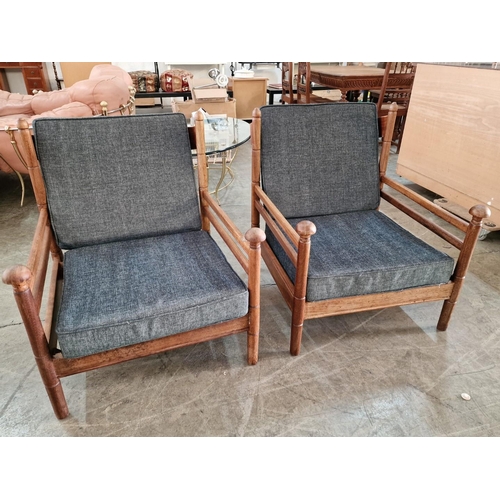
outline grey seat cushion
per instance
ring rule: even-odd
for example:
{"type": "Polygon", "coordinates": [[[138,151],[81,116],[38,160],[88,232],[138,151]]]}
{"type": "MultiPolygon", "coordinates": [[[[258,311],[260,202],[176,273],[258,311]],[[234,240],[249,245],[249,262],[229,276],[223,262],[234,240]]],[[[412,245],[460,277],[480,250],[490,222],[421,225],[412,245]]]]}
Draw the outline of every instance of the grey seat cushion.
{"type": "Polygon", "coordinates": [[[64,249],[115,241],[200,229],[201,225],[197,192],[186,120],[183,114],[152,114],[142,115],[78,118],[41,118],[33,122],[34,137],[46,188],[51,220],[58,244],[64,249]]]}
{"type": "Polygon", "coordinates": [[[83,356],[225,321],[244,316],[248,310],[248,295],[246,286],[230,266],[218,246],[206,231],[194,231],[183,233],[83,247],[66,252],[64,258],[64,270],[65,278],[61,304],[56,326],[61,349],[65,357],[83,356]]]}
{"type": "Polygon", "coordinates": [[[262,106],[261,165],[262,187],[285,217],[307,217],[354,211],[376,209],[380,201],[378,159],[378,126],[376,105],[372,103],[329,103],[295,106],[262,106]]]}
{"type": "MultiPolygon", "coordinates": [[[[398,290],[427,285],[447,283],[453,272],[454,260],[449,256],[433,248],[410,233],[379,211],[373,210],[308,218],[317,226],[317,233],[311,237],[311,250],[306,301],[312,301],[398,290]]],[[[267,240],[273,251],[293,282],[295,281],[295,269],[270,230],[266,229],[267,240]]],[[[288,219],[293,227],[302,219],[288,219]]]]}

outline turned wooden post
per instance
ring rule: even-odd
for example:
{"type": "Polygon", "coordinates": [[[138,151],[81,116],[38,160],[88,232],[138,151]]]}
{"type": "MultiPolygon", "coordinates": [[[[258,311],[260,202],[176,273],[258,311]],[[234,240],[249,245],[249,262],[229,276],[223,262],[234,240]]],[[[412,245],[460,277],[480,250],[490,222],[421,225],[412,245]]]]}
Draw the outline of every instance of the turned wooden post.
{"type": "Polygon", "coordinates": [[[45,186],[34,147],[32,134],[26,119],[19,119],[17,125],[21,135],[21,140],[19,146],[22,155],[26,161],[37,204],[39,210],[47,205],[45,186]]]}
{"type": "MultiPolygon", "coordinates": [[[[398,107],[397,103],[392,103],[389,108],[388,116],[379,117],[380,131],[382,138],[382,144],[379,161],[379,170],[381,179],[386,173],[389,158],[397,112],[398,107]]],[[[380,188],[381,190],[383,188],[383,184],[381,181],[380,188]]],[[[380,99],[382,99],[381,95],[380,99]]]]}
{"type": "Polygon", "coordinates": [[[206,152],[204,126],[204,117],[202,112],[198,111],[196,114],[195,123],[195,133],[197,157],[199,186],[202,223],[202,229],[210,233],[210,222],[207,213],[208,207],[208,203],[202,193],[205,191],[208,195],[208,170],[206,152]]]}
{"type": "Polygon", "coordinates": [[[491,210],[487,207],[483,205],[476,205],[469,210],[469,212],[472,218],[464,238],[463,244],[455,269],[452,279],[454,283],[453,289],[450,298],[444,301],[437,327],[438,330],[443,331],[447,330],[451,315],[456,303],[464,281],[481,228],[483,219],[491,216],[491,210]]]}
{"type": "Polygon", "coordinates": [[[248,364],[253,365],[257,363],[258,359],[259,340],[260,330],[260,286],[261,254],[261,244],[265,239],[265,234],[260,228],[252,228],[245,233],[245,239],[250,243],[249,256],[248,289],[249,291],[249,325],[247,339],[247,356],[248,364]]]}
{"type": "Polygon", "coordinates": [[[38,313],[34,298],[30,290],[31,272],[27,267],[19,265],[6,270],[2,276],[3,283],[12,285],[16,302],[23,320],[37,365],[48,395],[57,418],[62,419],[68,416],[69,412],[59,377],[58,377],[50,354],[48,345],[43,326],[38,313]]]}
{"type": "Polygon", "coordinates": [[[251,132],[252,154],[252,173],[251,206],[251,227],[260,227],[260,218],[259,213],[255,206],[258,199],[255,191],[255,187],[260,185],[261,155],[261,112],[259,108],[254,108],[252,115],[251,132]]]}
{"type": "Polygon", "coordinates": [[[297,264],[294,291],[292,313],[292,322],[290,346],[290,353],[293,355],[298,355],[300,350],[305,312],[306,293],[311,241],[311,236],[316,233],[316,226],[310,221],[301,221],[296,225],[296,230],[300,237],[297,256],[297,264]]]}
{"type": "MultiPolygon", "coordinates": [[[[27,167],[33,188],[39,212],[43,208],[47,208],[46,190],[40,167],[34,146],[32,134],[26,119],[19,119],[17,125],[21,135],[21,140],[19,146],[20,151],[27,164],[27,167]]],[[[52,256],[62,261],[62,251],[57,245],[54,238],[52,236],[50,246],[52,256]]],[[[50,225],[49,219],[46,225],[50,225]]]]}

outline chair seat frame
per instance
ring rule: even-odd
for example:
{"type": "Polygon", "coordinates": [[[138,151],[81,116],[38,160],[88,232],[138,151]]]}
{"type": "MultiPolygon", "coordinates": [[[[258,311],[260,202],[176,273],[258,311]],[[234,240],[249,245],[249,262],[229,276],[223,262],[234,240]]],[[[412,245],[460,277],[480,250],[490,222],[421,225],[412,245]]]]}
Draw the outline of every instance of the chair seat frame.
{"type": "Polygon", "coordinates": [[[304,320],[432,301],[444,301],[436,329],[443,331],[447,329],[453,309],[458,299],[482,225],[482,220],[491,213],[485,205],[476,205],[470,209],[471,221],[467,222],[450,213],[386,175],[393,131],[397,113],[397,104],[393,103],[387,116],[381,118],[383,138],[379,160],[380,194],[383,199],[455,247],[460,251],[451,280],[446,284],[364,295],[316,301],[307,301],[306,296],[311,239],[316,232],[316,227],[311,221],[303,220],[293,228],[262,188],[260,173],[261,113],[259,109],[254,110],[252,126],[252,227],[260,227],[261,217],[278,241],[296,268],[295,283],[290,279],[266,241],[262,245],[263,259],[292,314],[291,325],[290,352],[293,356],[300,353],[304,320]],[[391,189],[464,233],[462,240],[432,220],[424,216],[406,201],[402,201],[386,188],[391,189]]]}
{"type": "Polygon", "coordinates": [[[24,119],[18,122],[19,143],[22,153],[28,164],[39,212],[39,216],[27,265],[17,265],[5,270],[2,277],[4,283],[11,285],[33,352],[37,365],[55,414],[61,420],[70,414],[63,391],[60,378],[135,359],[247,331],[247,361],[251,366],[257,363],[258,355],[260,324],[260,272],[261,244],[265,239],[264,231],[256,228],[249,229],[244,235],[210,195],[208,189],[208,170],[205,149],[203,115],[198,113],[195,126],[196,132],[199,192],[202,229],[208,232],[214,227],[248,276],[249,305],[247,314],[243,317],[193,330],[77,358],[65,358],[58,348],[55,330],[56,309],[59,299],[64,274],[63,255],[57,243],[51,226],[44,184],[28,124],[24,119]],[[40,314],[45,289],[46,291],[46,313],[43,322],[40,314]],[[49,287],[44,286],[48,277],[49,287]]]}

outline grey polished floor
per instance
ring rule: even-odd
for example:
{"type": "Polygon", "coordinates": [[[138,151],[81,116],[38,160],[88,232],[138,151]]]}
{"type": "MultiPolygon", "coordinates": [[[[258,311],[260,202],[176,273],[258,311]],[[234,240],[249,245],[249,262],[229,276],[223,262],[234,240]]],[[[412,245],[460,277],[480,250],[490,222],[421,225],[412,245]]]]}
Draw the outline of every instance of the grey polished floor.
{"type": "MultiPolygon", "coordinates": [[[[245,360],[245,338],[243,334],[67,378],[62,380],[71,413],[63,422],[55,418],[41,381],[10,287],[0,283],[0,436],[500,436],[500,233],[490,233],[477,247],[467,279],[447,332],[435,330],[441,304],[434,303],[306,321],[301,354],[293,358],[288,351],[290,314],[265,266],[262,277],[262,309],[260,358],[257,366],[247,366],[245,360]],[[470,401],[461,397],[462,393],[470,394],[470,401]]],[[[24,207],[20,207],[20,187],[15,177],[0,172],[0,271],[13,264],[26,262],[38,211],[29,184],[24,207]]],[[[250,146],[248,142],[239,149],[233,165],[237,178],[229,188],[221,192],[221,204],[243,231],[250,227],[250,146]]],[[[456,255],[453,248],[400,214],[397,218],[403,225],[450,254],[456,255]]],[[[397,155],[391,154],[392,175],[397,155]]],[[[384,204],[382,210],[394,212],[384,204]]]]}

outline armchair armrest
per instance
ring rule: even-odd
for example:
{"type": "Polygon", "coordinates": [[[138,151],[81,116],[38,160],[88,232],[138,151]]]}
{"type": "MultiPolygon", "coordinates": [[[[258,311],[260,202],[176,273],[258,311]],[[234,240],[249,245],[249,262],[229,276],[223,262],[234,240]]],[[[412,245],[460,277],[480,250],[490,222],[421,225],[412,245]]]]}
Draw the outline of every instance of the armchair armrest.
{"type": "Polygon", "coordinates": [[[260,186],[254,186],[254,192],[256,196],[255,204],[255,208],[260,214],[294,265],[296,268],[298,265],[298,253],[301,242],[309,242],[311,236],[316,233],[316,227],[313,222],[305,220],[298,223],[294,229],[276,206],[265,193],[260,186]]]}
{"type": "Polygon", "coordinates": [[[61,275],[62,253],[56,244],[48,218],[47,209],[43,206],[40,210],[38,221],[32,243],[27,265],[16,265],[4,270],[1,280],[6,284],[12,286],[18,302],[23,304],[20,310],[24,309],[32,318],[37,315],[41,332],[43,330],[48,341],[50,339],[53,315],[53,305],[56,298],[57,282],[61,275]],[[50,287],[48,291],[47,308],[42,328],[42,323],[39,315],[45,290],[45,285],[48,274],[49,255],[53,256],[50,274],[50,287]]]}
{"type": "Polygon", "coordinates": [[[258,251],[260,260],[260,244],[266,239],[264,231],[259,228],[252,228],[247,231],[244,236],[219,205],[214,200],[205,189],[201,193],[202,200],[206,203],[205,208],[205,212],[210,222],[217,231],[226,244],[247,274],[250,274],[250,253],[252,249],[258,251]]]}
{"type": "MultiPolygon", "coordinates": [[[[471,222],[467,222],[428,200],[400,183],[383,175],[381,177],[381,183],[390,187],[418,205],[432,213],[464,233],[468,233],[471,229],[471,225],[478,225],[476,237],[479,233],[483,219],[491,216],[491,211],[487,206],[479,204],[471,208],[469,212],[472,217],[471,222]]],[[[432,221],[423,216],[412,208],[385,191],[381,189],[381,197],[406,214],[460,250],[461,250],[464,244],[464,240],[460,239],[432,221]]]]}

